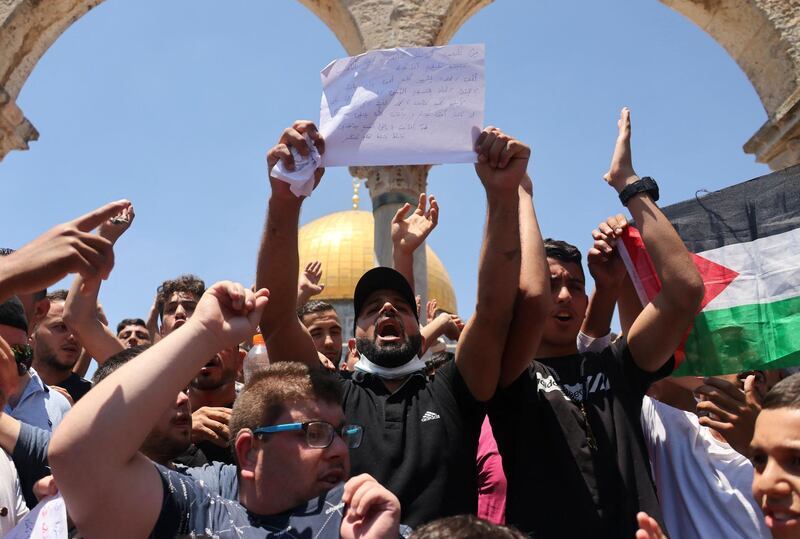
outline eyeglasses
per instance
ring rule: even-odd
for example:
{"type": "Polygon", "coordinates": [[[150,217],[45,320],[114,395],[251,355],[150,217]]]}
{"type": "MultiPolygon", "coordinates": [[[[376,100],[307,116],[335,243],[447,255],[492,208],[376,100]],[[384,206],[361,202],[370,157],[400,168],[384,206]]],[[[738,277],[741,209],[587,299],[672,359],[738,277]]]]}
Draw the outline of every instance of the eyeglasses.
{"type": "Polygon", "coordinates": [[[15,360],[17,364],[18,372],[20,376],[24,375],[30,367],[32,362],[33,352],[32,347],[27,344],[22,345],[15,345],[11,346],[11,349],[14,354],[15,360]]]}
{"type": "Polygon", "coordinates": [[[323,421],[309,421],[305,422],[301,422],[259,427],[253,429],[254,434],[259,435],[301,430],[305,431],[306,441],[309,447],[316,448],[326,448],[330,446],[333,441],[334,434],[337,434],[345,443],[348,448],[354,449],[360,446],[363,436],[363,427],[359,425],[344,425],[338,428],[327,422],[323,421]]]}

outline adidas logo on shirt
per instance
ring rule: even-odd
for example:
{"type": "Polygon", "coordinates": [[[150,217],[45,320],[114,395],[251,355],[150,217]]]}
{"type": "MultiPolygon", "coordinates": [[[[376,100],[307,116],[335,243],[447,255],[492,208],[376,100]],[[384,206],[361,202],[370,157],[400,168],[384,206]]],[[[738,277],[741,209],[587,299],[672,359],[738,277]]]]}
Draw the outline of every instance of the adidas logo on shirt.
{"type": "Polygon", "coordinates": [[[424,415],[422,416],[421,421],[422,422],[426,422],[428,421],[440,419],[440,416],[434,412],[430,411],[426,411],[424,415]]]}

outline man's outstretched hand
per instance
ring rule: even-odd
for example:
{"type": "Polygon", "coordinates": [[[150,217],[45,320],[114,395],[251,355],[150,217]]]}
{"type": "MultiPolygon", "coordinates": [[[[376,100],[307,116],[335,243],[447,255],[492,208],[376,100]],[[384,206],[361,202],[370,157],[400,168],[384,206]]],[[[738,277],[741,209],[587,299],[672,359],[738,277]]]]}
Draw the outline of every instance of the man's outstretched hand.
{"type": "Polygon", "coordinates": [[[185,325],[195,327],[203,336],[213,340],[213,349],[220,350],[235,346],[246,339],[252,337],[268,301],[269,291],[263,288],[255,292],[239,283],[228,281],[223,281],[214,284],[203,294],[192,316],[185,325]]]}
{"type": "Polygon", "coordinates": [[[418,206],[414,212],[408,215],[412,205],[407,203],[397,211],[391,223],[391,237],[395,251],[399,250],[407,254],[412,254],[425,240],[433,229],[437,226],[439,209],[438,203],[434,196],[430,196],[428,207],[425,192],[419,195],[418,206]]]}
{"type": "Polygon", "coordinates": [[[192,443],[197,443],[207,441],[221,447],[228,447],[230,435],[229,425],[232,409],[225,407],[202,407],[192,413],[192,430],[191,437],[192,443]]]}
{"type": "Polygon", "coordinates": [[[0,411],[10,397],[18,392],[20,383],[20,378],[14,353],[8,343],[0,335],[0,411]]]}
{"type": "Polygon", "coordinates": [[[696,395],[700,395],[703,399],[696,405],[700,424],[713,429],[720,433],[734,450],[747,457],[750,443],[753,437],[755,421],[761,410],[765,390],[757,385],[757,375],[751,374],[745,378],[743,391],[736,385],[723,379],[711,377],[705,379],[704,384],[694,390],[696,395]]]}
{"type": "Polygon", "coordinates": [[[635,539],[668,539],[668,536],[664,533],[656,520],[644,512],[639,512],[637,515],[637,521],[639,528],[635,535],[635,539]]]}
{"type": "Polygon", "coordinates": [[[342,500],[346,505],[346,513],[340,528],[340,536],[344,539],[380,539],[399,536],[400,503],[397,497],[368,474],[362,474],[352,478],[345,483],[342,500]]]}
{"type": "Polygon", "coordinates": [[[639,179],[633,168],[630,142],[631,138],[631,129],[630,110],[625,106],[621,111],[618,123],[618,135],[609,170],[604,176],[604,179],[619,192],[620,192],[628,185],[639,179]]]}
{"type": "Polygon", "coordinates": [[[107,220],[130,208],[131,203],[125,199],[107,204],[73,220],[54,227],[2,260],[0,267],[0,296],[33,292],[46,288],[71,273],[78,273],[87,281],[103,279],[108,277],[114,265],[112,242],[91,232],[107,220]]]}
{"type": "MultiPolygon", "coordinates": [[[[267,155],[268,173],[281,160],[288,171],[295,170],[295,163],[291,151],[292,147],[301,155],[305,157],[309,155],[309,149],[303,134],[308,135],[321,155],[324,154],[325,148],[324,140],[313,121],[299,120],[294,122],[292,126],[283,131],[277,145],[270,149],[267,155]]],[[[292,200],[301,200],[290,191],[290,184],[270,176],[270,182],[273,196],[283,199],[292,200]]],[[[315,170],[315,179],[314,188],[318,185],[325,171],[324,167],[315,170]]]]}
{"type": "Polygon", "coordinates": [[[312,297],[318,295],[323,292],[325,285],[320,283],[322,275],[322,265],[320,261],[313,261],[308,263],[299,278],[298,289],[298,307],[302,306],[312,297]]]}
{"type": "Polygon", "coordinates": [[[505,191],[512,190],[515,194],[526,172],[531,153],[530,148],[518,140],[491,126],[484,129],[477,139],[475,149],[478,154],[478,162],[475,166],[477,174],[488,191],[505,191]]]}
{"type": "Polygon", "coordinates": [[[108,240],[114,244],[131,226],[135,217],[135,213],[133,205],[129,205],[118,214],[103,222],[98,229],[98,235],[108,240]]]}
{"type": "Polygon", "coordinates": [[[620,214],[614,216],[610,216],[606,221],[599,224],[598,228],[592,231],[592,235],[594,242],[592,248],[588,251],[587,260],[588,267],[597,287],[607,289],[618,289],[624,281],[626,269],[617,249],[617,243],[628,224],[627,220],[624,215],[620,214]]]}

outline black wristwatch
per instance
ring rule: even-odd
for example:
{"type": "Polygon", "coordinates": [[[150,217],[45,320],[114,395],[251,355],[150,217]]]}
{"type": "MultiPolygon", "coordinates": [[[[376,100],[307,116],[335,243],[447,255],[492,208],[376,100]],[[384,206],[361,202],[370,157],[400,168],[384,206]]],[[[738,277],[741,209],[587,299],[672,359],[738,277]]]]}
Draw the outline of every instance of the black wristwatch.
{"type": "Polygon", "coordinates": [[[619,194],[619,199],[624,206],[627,206],[628,201],[635,195],[642,192],[647,192],[654,201],[658,201],[659,197],[659,190],[656,182],[653,178],[645,176],[625,187],[619,194]]]}

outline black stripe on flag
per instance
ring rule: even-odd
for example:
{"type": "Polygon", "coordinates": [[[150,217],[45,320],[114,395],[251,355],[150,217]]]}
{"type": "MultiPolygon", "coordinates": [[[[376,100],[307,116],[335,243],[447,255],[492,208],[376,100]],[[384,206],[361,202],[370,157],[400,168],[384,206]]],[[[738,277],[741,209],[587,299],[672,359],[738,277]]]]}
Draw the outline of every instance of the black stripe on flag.
{"type": "Polygon", "coordinates": [[[800,164],[789,168],[760,177],[709,194],[700,194],[694,199],[661,208],[676,229],[689,251],[697,253],[731,244],[748,242],[761,238],[779,234],[800,227],[800,164]]]}

